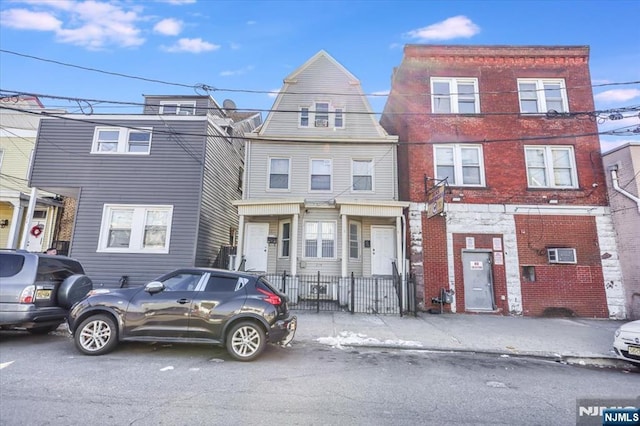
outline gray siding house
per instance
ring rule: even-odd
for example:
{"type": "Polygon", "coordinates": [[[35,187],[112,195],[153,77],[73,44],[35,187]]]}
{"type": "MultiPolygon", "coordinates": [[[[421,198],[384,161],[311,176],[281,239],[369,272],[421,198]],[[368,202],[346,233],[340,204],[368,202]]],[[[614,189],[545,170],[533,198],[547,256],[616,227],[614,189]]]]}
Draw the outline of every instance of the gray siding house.
{"type": "Polygon", "coordinates": [[[30,178],[30,186],[76,199],[75,221],[68,254],[81,262],[96,285],[116,286],[126,281],[128,285],[142,284],[174,268],[193,266],[221,266],[228,257],[228,247],[235,245],[238,226],[237,213],[231,202],[241,196],[241,181],[244,157],[243,133],[261,124],[260,114],[242,114],[226,111],[210,96],[146,96],[143,114],[93,114],[89,115],[73,114],[57,115],[41,119],[30,178]]]}
{"type": "Polygon", "coordinates": [[[318,274],[343,279],[324,282],[343,283],[351,276],[388,278],[404,273],[404,209],[408,203],[398,201],[396,157],[397,137],[388,135],[378,123],[358,79],[326,52],[320,51],[287,77],[263,125],[247,136],[245,178],[245,188],[242,199],[235,202],[240,218],[237,266],[249,270],[290,276],[288,288],[297,289],[292,299],[318,296],[314,292],[321,292],[325,299],[341,299],[347,295],[341,284],[328,284],[321,290],[317,284],[305,287],[298,278],[318,274]]]}

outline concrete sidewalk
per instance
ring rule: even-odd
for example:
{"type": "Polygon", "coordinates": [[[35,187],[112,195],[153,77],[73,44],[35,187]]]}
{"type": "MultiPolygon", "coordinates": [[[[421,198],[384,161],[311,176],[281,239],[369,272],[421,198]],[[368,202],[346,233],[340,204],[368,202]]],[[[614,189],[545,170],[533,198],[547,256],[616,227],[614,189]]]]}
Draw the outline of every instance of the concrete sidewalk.
{"type": "Polygon", "coordinates": [[[638,366],[616,359],[612,346],[615,330],[625,321],[575,318],[541,318],[502,316],[478,314],[447,314],[435,315],[421,312],[418,316],[389,316],[332,312],[292,311],[298,318],[298,328],[294,341],[314,342],[334,346],[382,347],[404,349],[485,353],[515,356],[539,357],[567,363],[637,370],[638,366]]]}

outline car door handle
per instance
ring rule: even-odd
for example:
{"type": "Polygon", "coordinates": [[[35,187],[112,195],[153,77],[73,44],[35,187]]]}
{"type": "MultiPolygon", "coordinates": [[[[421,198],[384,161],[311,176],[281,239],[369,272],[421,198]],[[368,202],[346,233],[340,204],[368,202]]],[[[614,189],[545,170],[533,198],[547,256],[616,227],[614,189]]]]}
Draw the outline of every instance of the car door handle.
{"type": "Polygon", "coordinates": [[[177,300],[177,303],[182,304],[184,304],[190,302],[190,300],[186,298],[182,298],[177,300]]]}

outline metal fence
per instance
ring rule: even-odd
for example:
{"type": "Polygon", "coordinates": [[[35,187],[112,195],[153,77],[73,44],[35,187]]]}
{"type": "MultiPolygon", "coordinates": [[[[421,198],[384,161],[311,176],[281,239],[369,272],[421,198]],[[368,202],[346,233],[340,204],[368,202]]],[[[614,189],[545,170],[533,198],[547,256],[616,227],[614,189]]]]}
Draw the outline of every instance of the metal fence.
{"type": "Polygon", "coordinates": [[[408,274],[404,279],[399,275],[389,276],[357,277],[352,273],[350,277],[329,276],[318,273],[314,275],[301,275],[291,276],[284,271],[283,275],[267,274],[266,278],[278,289],[288,296],[290,310],[341,311],[355,313],[388,314],[403,315],[407,313],[416,314],[416,308],[415,297],[415,281],[408,274]]]}

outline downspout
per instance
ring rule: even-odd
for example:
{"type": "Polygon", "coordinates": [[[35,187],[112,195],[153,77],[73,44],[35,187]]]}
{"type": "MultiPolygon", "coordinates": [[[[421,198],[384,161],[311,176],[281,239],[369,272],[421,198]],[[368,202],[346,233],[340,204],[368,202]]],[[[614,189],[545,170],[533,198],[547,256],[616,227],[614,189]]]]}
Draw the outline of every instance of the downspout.
{"type": "MultiPolygon", "coordinates": [[[[401,268],[401,272],[402,282],[404,282],[404,289],[405,295],[409,294],[409,280],[405,278],[407,278],[407,273],[406,268],[407,264],[406,257],[406,219],[403,211],[401,215],[402,239],[402,246],[401,253],[402,257],[401,268]]],[[[406,308],[407,298],[403,296],[403,309],[406,308]]]]}
{"type": "Polygon", "coordinates": [[[609,168],[611,175],[612,180],[614,189],[635,202],[638,208],[638,212],[640,213],[640,198],[632,194],[620,187],[619,183],[619,179],[617,173],[617,167],[615,165],[609,168]]]}

